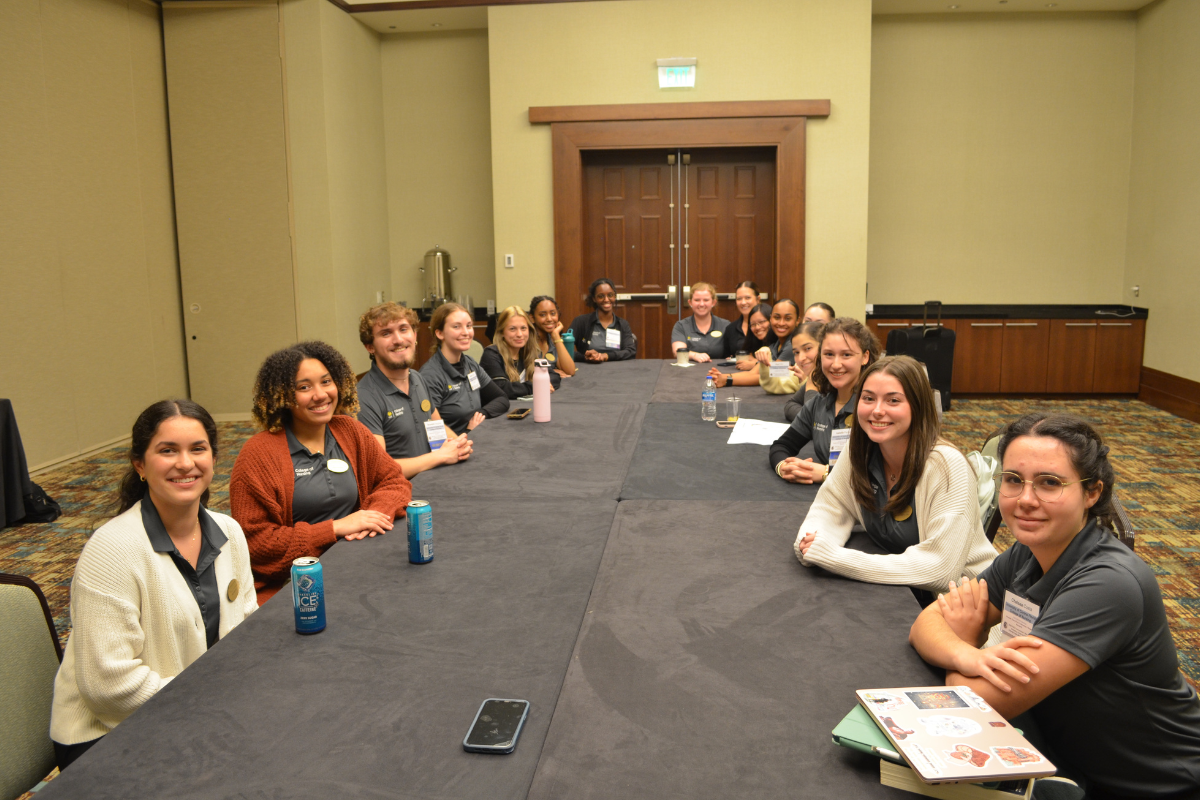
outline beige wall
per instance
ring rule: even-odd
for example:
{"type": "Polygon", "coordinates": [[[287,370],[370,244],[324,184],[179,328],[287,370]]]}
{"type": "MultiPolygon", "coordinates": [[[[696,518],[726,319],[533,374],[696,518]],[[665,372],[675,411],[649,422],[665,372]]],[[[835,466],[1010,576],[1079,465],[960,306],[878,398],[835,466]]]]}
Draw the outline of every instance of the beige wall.
{"type": "Polygon", "coordinates": [[[379,37],[371,30],[325,0],[286,0],[280,5],[284,26],[291,178],[292,182],[300,338],[320,338],[340,348],[359,372],[370,365],[356,334],[359,314],[375,301],[377,291],[390,292],[388,206],[383,129],[383,99],[379,37]]]}
{"type": "Polygon", "coordinates": [[[291,244],[279,11],[275,3],[219,4],[165,2],[163,17],[181,276],[191,396],[215,414],[243,414],[249,411],[255,374],[266,353],[294,341],[297,333],[291,244]]]}
{"type": "Polygon", "coordinates": [[[451,253],[455,294],[470,294],[476,307],[495,297],[492,183],[492,156],[489,123],[489,43],[486,29],[384,37],[382,52],[384,108],[391,245],[392,297],[416,306],[423,295],[421,268],[425,252],[438,244],[451,253]]]}
{"type": "Polygon", "coordinates": [[[868,259],[869,301],[876,303],[918,303],[932,298],[951,303],[1114,303],[1122,301],[1134,87],[1135,20],[1132,14],[938,15],[875,17],[872,47],[870,206],[868,259]]]}
{"type": "Polygon", "coordinates": [[[1200,148],[1196,145],[1200,123],[1200,4],[1189,0],[1170,0],[1147,7],[1138,17],[1136,83],[1126,286],[1141,285],[1141,294],[1136,303],[1150,307],[1144,365],[1200,382],[1200,354],[1193,345],[1200,302],[1200,223],[1200,148]]]}
{"type": "Polygon", "coordinates": [[[806,300],[831,302],[842,314],[863,315],[865,303],[871,40],[870,0],[709,0],[612,0],[605,2],[489,7],[489,33],[496,290],[499,304],[527,303],[532,295],[553,291],[553,229],[550,127],[529,125],[527,113],[529,106],[590,104],[830,98],[832,116],[808,122],[806,300]],[[677,56],[699,58],[695,90],[658,90],[655,59],[677,56]],[[503,269],[504,253],[516,255],[516,269],[503,269]]]}
{"type": "Polygon", "coordinates": [[[180,312],[159,9],[139,0],[7,0],[0,4],[0,247],[0,286],[4,286],[0,330],[0,394],[12,400],[31,467],[80,452],[127,435],[137,414],[153,400],[187,394],[180,312]]]}

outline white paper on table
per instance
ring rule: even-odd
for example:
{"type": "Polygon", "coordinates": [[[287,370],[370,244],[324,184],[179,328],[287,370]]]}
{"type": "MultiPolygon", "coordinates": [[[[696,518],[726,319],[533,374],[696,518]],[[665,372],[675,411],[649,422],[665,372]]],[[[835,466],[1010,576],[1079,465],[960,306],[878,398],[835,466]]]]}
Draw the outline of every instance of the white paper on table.
{"type": "Polygon", "coordinates": [[[727,444],[746,444],[771,445],[791,426],[786,423],[780,423],[751,419],[742,417],[738,420],[729,437],[727,444]]]}

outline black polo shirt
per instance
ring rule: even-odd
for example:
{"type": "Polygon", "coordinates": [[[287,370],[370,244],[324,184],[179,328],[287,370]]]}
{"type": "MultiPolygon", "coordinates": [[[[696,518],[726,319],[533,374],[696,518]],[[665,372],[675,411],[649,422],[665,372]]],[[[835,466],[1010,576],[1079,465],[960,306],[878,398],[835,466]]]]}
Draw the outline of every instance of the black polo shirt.
{"type": "Polygon", "coordinates": [[[786,361],[790,364],[794,364],[794,357],[792,345],[792,335],[789,335],[786,339],[782,340],[778,339],[767,345],[771,354],[772,361],[786,361]]]}
{"type": "Polygon", "coordinates": [[[188,586],[200,610],[205,627],[207,647],[211,649],[219,639],[220,611],[220,595],[214,563],[227,539],[220,527],[203,506],[198,510],[201,533],[200,549],[195,568],[181,555],[167,532],[159,514],[150,498],[147,494],[142,500],[140,509],[143,525],[154,551],[168,554],[188,586]]]}
{"type": "Polygon", "coordinates": [[[810,398],[792,421],[791,426],[772,444],[769,456],[772,469],[781,461],[789,457],[796,457],[803,446],[811,441],[813,445],[815,462],[828,464],[833,427],[847,427],[856,405],[857,395],[852,396],[839,413],[835,413],[837,391],[829,391],[810,398]]]}
{"type": "Polygon", "coordinates": [[[869,447],[867,469],[875,499],[875,509],[863,508],[863,525],[870,539],[887,553],[898,554],[920,543],[918,521],[912,505],[894,514],[883,512],[890,498],[887,486],[886,467],[879,447],[873,444],[869,447]]]}
{"type": "Polygon", "coordinates": [[[684,342],[687,346],[689,351],[704,353],[715,359],[721,358],[725,350],[723,339],[724,334],[731,323],[714,315],[710,317],[710,330],[706,333],[701,333],[698,329],[693,315],[677,321],[673,327],[671,335],[671,343],[684,342]]]}
{"type": "Polygon", "coordinates": [[[465,353],[461,354],[459,363],[449,364],[439,348],[420,370],[432,402],[447,426],[457,434],[465,433],[474,413],[482,410],[480,389],[492,383],[492,380],[476,361],[465,353]],[[472,389],[468,377],[473,372],[478,379],[479,389],[472,389]]]}
{"type": "Polygon", "coordinates": [[[357,417],[371,433],[384,436],[386,452],[393,458],[412,458],[431,452],[423,423],[432,418],[434,407],[422,377],[416,370],[408,370],[409,393],[405,394],[380,370],[377,364],[373,364],[371,369],[358,384],[359,413],[357,417]]]}
{"type": "Polygon", "coordinates": [[[355,511],[358,505],[358,488],[352,465],[341,449],[327,425],[323,453],[313,453],[296,438],[289,426],[285,429],[294,470],[294,487],[292,509],[293,522],[317,523],[344,518],[355,511]],[[328,462],[337,458],[349,467],[343,472],[336,472],[328,468],[328,462]]]}
{"type": "Polygon", "coordinates": [[[1132,797],[1162,797],[1200,788],[1200,701],[1181,673],[1156,577],[1140,558],[1092,520],[1076,536],[1045,575],[1029,548],[1018,543],[999,555],[980,577],[987,580],[990,603],[1003,610],[1006,589],[1041,607],[1031,633],[1083,660],[1091,668],[1030,710],[1058,759],[1087,780],[1089,791],[1132,797]]]}

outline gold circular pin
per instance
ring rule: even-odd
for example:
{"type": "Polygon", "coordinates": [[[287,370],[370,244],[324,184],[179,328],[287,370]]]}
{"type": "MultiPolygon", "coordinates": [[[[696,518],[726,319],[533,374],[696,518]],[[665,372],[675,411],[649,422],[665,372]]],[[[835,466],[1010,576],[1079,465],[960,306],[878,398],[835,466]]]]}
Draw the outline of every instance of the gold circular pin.
{"type": "Polygon", "coordinates": [[[845,423],[845,427],[850,428],[853,424],[853,416],[852,414],[846,418],[845,423]]]}
{"type": "Polygon", "coordinates": [[[556,357],[554,353],[547,353],[545,357],[549,361],[554,362],[556,361],[556,357]]]}
{"type": "Polygon", "coordinates": [[[422,399],[420,406],[422,411],[428,413],[431,408],[431,402],[427,399],[422,399]]]}
{"type": "Polygon", "coordinates": [[[892,516],[898,522],[902,522],[911,517],[913,510],[911,506],[907,506],[892,516]]]}
{"type": "Polygon", "coordinates": [[[227,597],[228,601],[232,602],[236,600],[239,594],[239,585],[237,579],[231,579],[231,580],[227,588],[227,597]]]}

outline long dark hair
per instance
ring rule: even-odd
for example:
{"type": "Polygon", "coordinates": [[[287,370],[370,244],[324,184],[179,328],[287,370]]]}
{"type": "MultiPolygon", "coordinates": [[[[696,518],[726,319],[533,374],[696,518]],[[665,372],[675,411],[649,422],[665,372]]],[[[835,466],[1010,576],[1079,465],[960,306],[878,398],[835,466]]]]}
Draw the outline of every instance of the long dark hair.
{"type": "MultiPolygon", "coordinates": [[[[898,481],[892,491],[884,512],[895,513],[911,505],[915,490],[935,446],[946,443],[940,436],[940,423],[932,388],[921,364],[909,356],[885,356],[864,368],[855,387],[855,395],[861,397],[862,388],[870,375],[880,373],[891,375],[899,381],[911,411],[909,439],[898,481]]],[[[855,407],[851,415],[851,434],[848,449],[852,471],[852,486],[856,500],[865,508],[875,509],[875,499],[867,466],[872,441],[860,425],[855,407]]]]}
{"type": "MultiPolygon", "coordinates": [[[[615,285],[611,279],[601,277],[593,281],[589,287],[586,302],[587,306],[594,311],[597,307],[594,299],[597,288],[602,285],[606,284],[610,286],[615,294],[615,285]]],[[[613,312],[615,316],[615,307],[613,312]]]]}
{"type": "MultiPolygon", "coordinates": [[[[145,497],[147,486],[133,465],[135,461],[144,461],[146,452],[159,427],[164,421],[179,416],[197,420],[205,430],[215,464],[218,453],[218,435],[216,425],[211,415],[202,406],[188,399],[160,400],[147,408],[139,415],[132,428],[130,449],[128,455],[130,465],[120,481],[117,494],[118,514],[125,512],[145,497]]],[[[211,493],[206,489],[199,500],[206,507],[211,493]]]]}
{"type": "MultiPolygon", "coordinates": [[[[863,352],[869,353],[868,363],[862,367],[863,371],[878,360],[881,352],[879,340],[869,328],[858,320],[848,317],[839,317],[825,324],[819,345],[823,346],[823,340],[834,334],[842,334],[849,340],[855,341],[863,352]]],[[[816,390],[824,394],[834,390],[823,372],[819,356],[809,381],[816,390]]],[[[863,373],[860,373],[860,381],[863,373]]]]}
{"type": "Polygon", "coordinates": [[[1022,436],[1034,436],[1054,438],[1061,442],[1069,453],[1072,466],[1080,477],[1083,490],[1087,495],[1101,483],[1101,495],[1088,510],[1088,518],[1097,520],[1101,525],[1115,532],[1115,513],[1112,503],[1112,496],[1115,484],[1115,475],[1108,458],[1109,447],[1103,444],[1102,436],[1086,421],[1076,416],[1058,413],[1032,412],[1021,417],[1004,428],[998,447],[998,457],[1002,464],[1005,451],[1014,440],[1022,436]]]}

